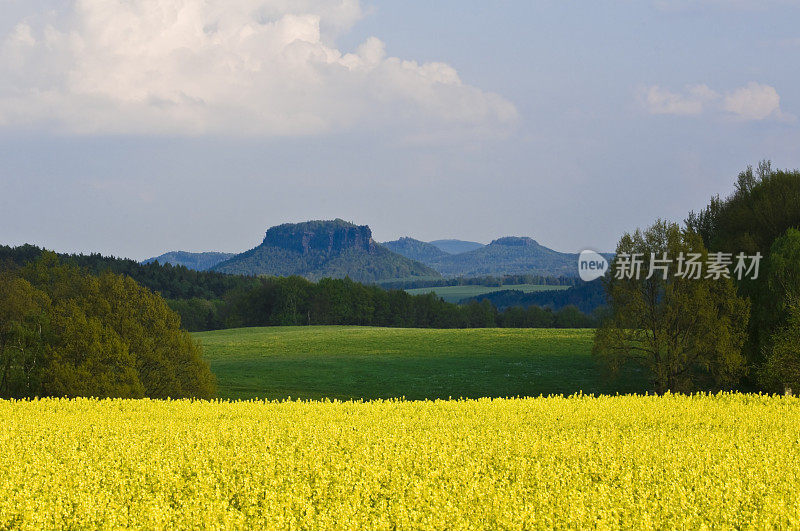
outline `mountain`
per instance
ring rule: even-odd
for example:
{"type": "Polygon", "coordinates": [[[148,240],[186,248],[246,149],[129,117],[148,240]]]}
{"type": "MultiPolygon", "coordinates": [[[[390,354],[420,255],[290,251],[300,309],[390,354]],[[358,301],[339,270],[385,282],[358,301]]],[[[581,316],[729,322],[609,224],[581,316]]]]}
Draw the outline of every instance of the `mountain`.
{"type": "Polygon", "coordinates": [[[193,270],[202,271],[206,271],[218,264],[236,255],[232,253],[208,252],[196,253],[181,251],[173,251],[161,255],[157,257],[150,258],[141,262],[143,264],[147,264],[156,261],[161,264],[181,265],[193,270]]]}
{"type": "Polygon", "coordinates": [[[407,237],[403,237],[395,241],[385,242],[381,244],[390,250],[407,258],[421,262],[425,264],[447,257],[448,253],[431,244],[407,237]]]}
{"type": "Polygon", "coordinates": [[[472,251],[484,247],[484,244],[470,241],[465,241],[454,239],[443,239],[430,242],[430,244],[449,254],[459,254],[472,251]]]}
{"type": "Polygon", "coordinates": [[[578,255],[558,252],[538,244],[535,240],[527,237],[504,237],[493,241],[488,245],[460,254],[448,256],[426,263],[446,277],[460,276],[469,277],[527,274],[553,276],[576,276],[578,255]]]}
{"type": "Polygon", "coordinates": [[[341,278],[348,276],[354,281],[369,282],[392,279],[419,278],[440,278],[439,273],[423,264],[404,257],[373,241],[371,230],[368,226],[358,226],[340,219],[330,221],[311,221],[303,223],[279,225],[268,230],[261,245],[218,264],[212,270],[235,274],[284,276],[299,275],[314,280],[326,277],[341,278]]]}

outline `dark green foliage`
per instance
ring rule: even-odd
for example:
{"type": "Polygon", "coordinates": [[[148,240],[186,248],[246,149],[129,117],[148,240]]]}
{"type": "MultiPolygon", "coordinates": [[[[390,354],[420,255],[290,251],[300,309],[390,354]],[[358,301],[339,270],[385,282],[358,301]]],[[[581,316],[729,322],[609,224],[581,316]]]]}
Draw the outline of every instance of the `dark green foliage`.
{"type": "Polygon", "coordinates": [[[316,325],[350,325],[421,328],[480,328],[496,326],[507,327],[537,327],[582,328],[594,326],[595,320],[573,307],[556,312],[534,308],[525,311],[525,320],[506,319],[506,314],[517,310],[513,308],[499,314],[489,301],[473,301],[465,306],[445,302],[434,294],[412,295],[400,290],[385,290],[380,287],[360,284],[349,279],[323,279],[315,283],[301,277],[260,277],[255,287],[233,290],[221,301],[170,301],[170,306],[181,314],[182,322],[188,330],[197,331],[225,328],[257,326],[316,325]]]}
{"type": "Polygon", "coordinates": [[[159,296],[140,286],[132,279],[106,271],[97,276],[72,264],[61,264],[54,253],[44,253],[41,257],[21,268],[8,269],[0,274],[0,342],[4,378],[0,387],[0,395],[8,397],[58,396],[141,397],[213,397],[215,393],[214,377],[201,357],[199,347],[187,332],[180,329],[180,319],[159,296]]]}
{"type": "Polygon", "coordinates": [[[773,335],[786,326],[787,314],[775,308],[785,304],[785,299],[776,300],[776,294],[769,285],[771,256],[774,242],[790,229],[800,228],[800,171],[773,170],[769,162],[764,161],[755,170],[750,166],[738,176],[734,193],[723,200],[718,197],[713,198],[707,208],[698,213],[692,212],[686,221],[687,227],[701,235],[709,250],[752,255],[759,252],[765,258],[758,280],[744,279],[736,284],[740,295],[750,299],[752,307],[748,341],[745,351],[754,374],[758,373],[765,360],[764,355],[770,351],[773,335]]]}
{"type": "Polygon", "coordinates": [[[262,244],[215,266],[215,271],[241,275],[300,276],[313,280],[324,278],[342,278],[347,277],[360,282],[368,282],[415,277],[434,278],[440,276],[437,272],[424,265],[394,253],[373,241],[369,227],[357,226],[341,220],[279,225],[268,230],[262,244]]]}
{"type": "Polygon", "coordinates": [[[437,287],[468,286],[475,286],[498,287],[509,285],[520,285],[524,284],[554,286],[573,286],[581,283],[580,279],[574,276],[561,276],[557,277],[538,275],[521,274],[521,275],[488,276],[476,277],[466,277],[425,279],[382,281],[375,283],[387,289],[411,289],[437,287]]]}
{"type": "Polygon", "coordinates": [[[557,311],[539,306],[532,306],[525,308],[517,306],[513,306],[498,314],[497,322],[499,327],[515,328],[596,328],[597,320],[594,316],[583,313],[576,306],[567,306],[557,311]]]}
{"type": "Polygon", "coordinates": [[[740,252],[768,254],[774,241],[788,229],[800,227],[800,171],[772,170],[770,162],[762,162],[755,171],[752,167],[739,174],[734,194],[724,200],[714,197],[708,207],[699,213],[690,213],[687,223],[688,227],[702,236],[705,244],[712,251],[740,252]]]}
{"type": "Polygon", "coordinates": [[[771,344],[767,351],[766,361],[760,373],[762,385],[770,391],[780,392],[789,391],[800,392],[800,303],[795,302],[788,306],[786,324],[771,337],[771,344]]]}
{"type": "Polygon", "coordinates": [[[526,293],[518,290],[503,290],[473,297],[477,301],[487,300],[500,310],[518,306],[525,308],[532,306],[546,307],[558,310],[567,306],[574,306],[584,313],[590,314],[606,304],[606,296],[604,287],[600,279],[592,282],[583,282],[566,290],[531,292],[526,293]]]}
{"type": "MultiPolygon", "coordinates": [[[[272,325],[349,324],[402,327],[421,327],[458,328],[478,326],[492,326],[496,318],[498,326],[509,326],[497,312],[477,311],[444,302],[433,294],[414,296],[399,290],[387,290],[374,285],[363,285],[348,279],[322,279],[316,284],[300,277],[245,277],[212,272],[196,272],[181,266],[176,267],[154,263],[142,265],[130,260],[94,255],[65,255],[60,258],[64,264],[81,264],[92,273],[120,272],[141,284],[152,286],[168,296],[169,307],[179,314],[184,328],[191,331],[211,330],[234,326],[272,325]]],[[[454,279],[445,281],[452,285],[519,283],[544,283],[563,286],[575,282],[575,278],[557,278],[520,275],[500,278],[454,279]]],[[[31,245],[16,248],[0,247],[0,256],[21,265],[42,255],[44,251],[31,245]]],[[[526,320],[526,326],[557,326],[550,311],[551,320],[543,319],[526,320]]],[[[585,315],[579,327],[593,326],[593,320],[585,315]]]]}
{"type": "Polygon", "coordinates": [[[296,276],[261,278],[256,288],[231,292],[221,312],[226,327],[248,326],[319,325],[341,324],[385,326],[450,328],[491,326],[494,321],[494,310],[477,312],[446,303],[433,295],[412,296],[402,291],[387,291],[375,286],[367,286],[348,279],[322,279],[317,283],[296,276]]]}
{"type": "MultiPolygon", "coordinates": [[[[141,264],[133,260],[103,256],[99,254],[83,255],[58,254],[60,261],[65,264],[71,264],[85,269],[94,274],[109,272],[129,276],[142,286],[160,294],[167,299],[189,299],[193,298],[218,299],[234,288],[251,285],[256,281],[251,277],[227,275],[223,273],[194,271],[182,266],[162,265],[157,263],[141,264]]],[[[39,258],[45,251],[37,246],[24,245],[19,247],[0,246],[0,265],[7,263],[21,266],[39,258]]]]}
{"type": "Polygon", "coordinates": [[[224,301],[220,299],[209,300],[198,298],[190,299],[173,299],[167,300],[169,307],[181,316],[181,324],[184,329],[192,331],[207,330],[212,330],[224,328],[224,323],[221,317],[223,309],[225,305],[224,301]]]}
{"type": "Polygon", "coordinates": [[[136,366],[136,360],[128,345],[113,327],[107,325],[100,318],[91,315],[91,310],[83,308],[85,302],[71,298],[53,306],[51,313],[51,340],[47,350],[47,357],[42,360],[42,373],[40,389],[34,395],[75,397],[86,396],[136,398],[144,396],[145,391],[136,366]]]}
{"type": "Polygon", "coordinates": [[[784,387],[800,390],[800,231],[790,228],[786,234],[776,240],[772,246],[769,256],[767,278],[769,297],[764,297],[765,307],[761,309],[763,322],[776,323],[775,330],[764,349],[765,359],[764,365],[760,373],[761,384],[770,391],[783,391],[784,387]]]}
{"type": "Polygon", "coordinates": [[[153,262],[157,262],[161,264],[169,264],[175,266],[183,266],[189,269],[199,271],[205,271],[210,269],[219,263],[236,255],[232,253],[208,252],[196,253],[181,251],[172,251],[153,258],[142,261],[142,264],[147,264],[153,262]]]}
{"type": "Polygon", "coordinates": [[[50,299],[42,292],[33,287],[30,282],[9,271],[0,271],[0,372],[0,397],[21,396],[30,396],[32,392],[40,387],[40,368],[45,357],[46,337],[49,325],[50,299]]]}
{"type": "Polygon", "coordinates": [[[617,249],[617,256],[638,254],[643,257],[642,276],[617,278],[616,258],[606,279],[610,307],[609,313],[595,333],[594,353],[614,372],[631,363],[641,365],[651,373],[656,392],[676,391],[685,392],[708,388],[728,388],[735,385],[746,371],[746,363],[741,351],[745,341],[750,302],[737,296],[731,279],[687,278],[676,275],[674,269],[665,277],[658,273],[648,278],[651,256],[677,257],[682,253],[698,253],[706,263],[708,254],[699,236],[691,231],[681,231],[678,225],[659,221],[647,230],[623,235],[617,249]]]}
{"type": "Polygon", "coordinates": [[[582,312],[580,309],[573,305],[568,305],[555,313],[555,320],[553,326],[555,328],[593,328],[596,326],[596,322],[593,317],[582,312]]]}

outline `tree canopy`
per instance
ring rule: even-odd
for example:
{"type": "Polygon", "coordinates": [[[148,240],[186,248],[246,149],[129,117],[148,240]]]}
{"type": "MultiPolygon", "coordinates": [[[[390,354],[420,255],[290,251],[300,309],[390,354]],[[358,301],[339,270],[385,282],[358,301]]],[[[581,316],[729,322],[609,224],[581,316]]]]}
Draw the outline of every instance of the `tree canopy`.
{"type": "Polygon", "coordinates": [[[206,362],[202,359],[199,345],[180,326],[180,318],[161,297],[142,287],[131,278],[108,272],[96,276],[74,265],[61,263],[54,253],[45,253],[38,259],[21,268],[7,269],[0,274],[0,356],[3,374],[0,384],[0,397],[70,396],[179,398],[184,397],[210,398],[216,394],[215,381],[206,362]]]}
{"type": "MultiPolygon", "coordinates": [[[[751,316],[745,353],[753,376],[764,375],[763,369],[777,333],[791,326],[788,309],[793,301],[787,299],[787,291],[779,286],[778,271],[787,274],[794,255],[789,247],[797,245],[797,237],[792,231],[800,228],[800,171],[775,170],[768,161],[763,161],[755,168],[749,167],[738,175],[733,193],[725,199],[715,196],[706,208],[699,212],[691,212],[686,222],[687,227],[701,236],[709,250],[730,253],[762,254],[766,261],[758,279],[737,282],[738,294],[751,300],[751,316]]],[[[763,386],[772,387],[771,378],[753,380],[763,386]]]]}

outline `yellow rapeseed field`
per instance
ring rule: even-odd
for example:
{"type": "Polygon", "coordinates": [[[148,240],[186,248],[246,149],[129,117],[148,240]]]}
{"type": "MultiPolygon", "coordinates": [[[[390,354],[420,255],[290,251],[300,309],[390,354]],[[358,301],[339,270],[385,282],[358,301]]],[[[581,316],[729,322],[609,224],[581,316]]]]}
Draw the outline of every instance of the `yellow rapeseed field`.
{"type": "Polygon", "coordinates": [[[420,402],[241,402],[86,400],[2,401],[0,409],[0,529],[107,528],[400,528],[404,529],[519,528],[800,528],[800,399],[754,395],[723,394],[710,396],[587,397],[420,402]]]}

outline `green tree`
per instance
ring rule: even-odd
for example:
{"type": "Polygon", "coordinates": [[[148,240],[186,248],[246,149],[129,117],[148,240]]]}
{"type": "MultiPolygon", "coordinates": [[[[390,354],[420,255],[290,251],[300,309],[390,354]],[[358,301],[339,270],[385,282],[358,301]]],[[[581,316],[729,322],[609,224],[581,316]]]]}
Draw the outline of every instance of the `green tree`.
{"type": "Polygon", "coordinates": [[[9,271],[0,272],[0,372],[0,397],[34,397],[39,388],[41,369],[45,362],[45,346],[48,322],[47,313],[50,303],[49,298],[41,291],[36,289],[31,283],[9,271]]]}
{"type": "Polygon", "coordinates": [[[764,346],[765,362],[760,373],[761,384],[769,390],[780,391],[786,388],[800,389],[800,231],[790,228],[786,233],[775,241],[770,250],[767,276],[768,296],[763,298],[770,303],[762,309],[763,321],[776,323],[768,344],[764,346]]]}
{"type": "Polygon", "coordinates": [[[161,297],[138,285],[133,279],[105,272],[97,279],[98,287],[96,305],[93,309],[95,315],[114,329],[127,344],[136,361],[136,366],[147,397],[156,398],[182,398],[186,397],[209,398],[215,396],[216,388],[215,379],[202,355],[198,344],[185,330],[180,329],[180,318],[161,297]]]}
{"type": "Polygon", "coordinates": [[[43,374],[41,390],[44,395],[73,397],[84,396],[131,398],[140,398],[146,395],[139,377],[135,359],[124,340],[109,326],[96,317],[89,317],[74,298],[55,305],[52,315],[53,342],[48,347],[48,362],[43,374]]]}
{"type": "MultiPolygon", "coordinates": [[[[755,170],[751,166],[737,176],[734,193],[723,200],[716,196],[705,209],[698,213],[691,212],[686,222],[687,227],[700,234],[709,250],[737,254],[741,252],[751,255],[759,252],[765,258],[769,256],[773,243],[791,228],[800,228],[800,171],[775,170],[768,161],[762,161],[755,170]]],[[[745,349],[749,364],[756,374],[765,361],[764,356],[769,350],[773,335],[785,324],[780,312],[776,313],[774,294],[768,285],[769,275],[763,274],[756,280],[749,279],[737,282],[738,294],[751,300],[751,314],[748,339],[745,349]]]]}
{"type": "Polygon", "coordinates": [[[587,315],[582,312],[574,305],[569,305],[556,312],[555,317],[555,327],[560,328],[590,328],[594,327],[595,323],[591,316],[587,315]]]}
{"type": "MultiPolygon", "coordinates": [[[[215,380],[207,364],[202,358],[199,346],[188,333],[180,328],[180,318],[161,297],[136,283],[132,278],[107,272],[95,276],[73,265],[61,264],[54,253],[45,253],[37,260],[0,281],[0,290],[9,293],[10,299],[24,301],[16,306],[25,310],[14,310],[15,315],[36,314],[38,307],[45,308],[50,334],[42,334],[46,354],[37,365],[41,378],[36,388],[27,393],[14,392],[14,396],[53,395],[60,396],[95,396],[173,398],[189,397],[210,398],[215,395],[215,380]],[[42,302],[37,305],[29,301],[37,297],[42,302]]],[[[12,361],[10,368],[24,366],[20,361],[12,361]]]]}
{"type": "Polygon", "coordinates": [[[749,302],[737,296],[732,280],[707,278],[704,271],[699,279],[684,276],[675,266],[665,272],[656,268],[650,277],[650,266],[665,265],[652,259],[687,257],[692,253],[700,255],[700,262],[707,262],[708,255],[700,237],[693,232],[681,230],[677,224],[659,221],[647,230],[624,235],[620,241],[606,281],[610,312],[596,332],[593,352],[614,372],[627,363],[639,363],[650,371],[656,392],[689,391],[702,387],[735,385],[747,368],[742,352],[749,312],[749,302]],[[622,270],[621,263],[633,264],[636,255],[642,259],[641,274],[638,278],[633,267],[625,267],[625,275],[617,274],[622,270]]]}
{"type": "Polygon", "coordinates": [[[766,362],[761,374],[762,383],[770,390],[779,391],[792,389],[795,393],[800,391],[800,300],[790,304],[788,311],[788,318],[785,326],[775,333],[772,337],[772,344],[768,350],[766,362]]]}

